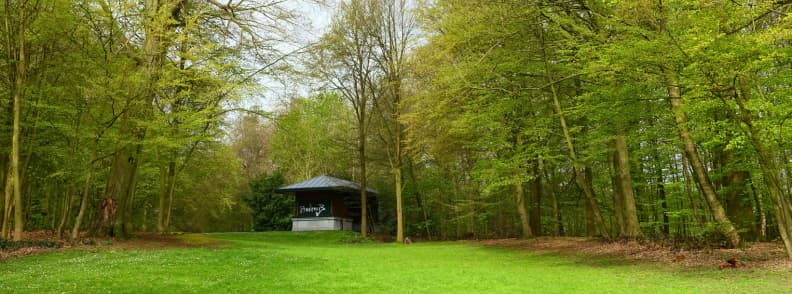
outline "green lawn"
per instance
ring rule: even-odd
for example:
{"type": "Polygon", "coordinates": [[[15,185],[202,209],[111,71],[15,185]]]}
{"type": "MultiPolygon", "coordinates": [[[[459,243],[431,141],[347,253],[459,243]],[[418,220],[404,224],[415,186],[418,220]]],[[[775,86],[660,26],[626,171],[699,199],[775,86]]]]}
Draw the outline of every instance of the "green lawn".
{"type": "Polygon", "coordinates": [[[342,242],[350,236],[336,232],[302,233],[280,232],[276,233],[248,233],[210,234],[211,238],[226,240],[225,246],[209,248],[179,248],[159,250],[63,250],[30,257],[16,258],[0,261],[0,292],[41,293],[63,292],[80,293],[110,292],[147,293],[224,293],[228,292],[247,293],[570,293],[792,293],[791,273],[739,270],[694,270],[672,265],[630,264],[598,259],[532,254],[524,251],[476,246],[461,242],[418,243],[411,245],[369,243],[361,244],[342,242]]]}

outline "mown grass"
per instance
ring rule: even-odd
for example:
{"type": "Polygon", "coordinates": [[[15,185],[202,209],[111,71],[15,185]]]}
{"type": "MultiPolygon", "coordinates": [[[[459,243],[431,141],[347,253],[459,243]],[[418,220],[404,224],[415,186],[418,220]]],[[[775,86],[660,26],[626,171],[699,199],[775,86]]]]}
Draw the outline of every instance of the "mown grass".
{"type": "Polygon", "coordinates": [[[434,242],[409,245],[372,243],[350,243],[351,235],[337,232],[295,233],[287,232],[239,233],[182,236],[189,242],[200,244],[214,243],[207,238],[222,240],[223,245],[198,248],[176,248],[160,250],[63,250],[30,257],[16,258],[0,261],[0,292],[41,293],[62,292],[81,293],[307,293],[642,293],[791,293],[792,289],[789,272],[710,270],[693,270],[670,265],[624,263],[614,260],[534,254],[519,250],[478,246],[463,242],[434,242]]]}

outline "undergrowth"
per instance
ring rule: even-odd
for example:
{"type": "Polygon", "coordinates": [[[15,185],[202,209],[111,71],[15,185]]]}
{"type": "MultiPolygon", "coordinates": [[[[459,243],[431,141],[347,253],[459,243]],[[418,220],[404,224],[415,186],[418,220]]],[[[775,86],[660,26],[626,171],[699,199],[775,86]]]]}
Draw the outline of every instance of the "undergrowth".
{"type": "Polygon", "coordinates": [[[0,250],[10,251],[22,248],[35,247],[55,248],[59,248],[63,246],[63,243],[46,240],[29,240],[15,241],[13,240],[0,238],[0,250]]]}

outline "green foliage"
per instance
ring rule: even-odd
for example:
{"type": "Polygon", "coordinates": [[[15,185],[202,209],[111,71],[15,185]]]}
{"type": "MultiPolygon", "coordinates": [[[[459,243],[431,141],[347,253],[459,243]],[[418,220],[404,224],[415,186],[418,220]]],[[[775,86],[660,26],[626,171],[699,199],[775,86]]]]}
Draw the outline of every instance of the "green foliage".
{"type": "Polygon", "coordinates": [[[55,248],[59,248],[63,247],[63,243],[59,242],[52,241],[46,240],[32,240],[12,241],[14,240],[0,238],[0,250],[11,251],[22,248],[35,247],[55,248]]]}
{"type": "Polygon", "coordinates": [[[438,207],[428,210],[434,213],[454,207],[453,217],[438,216],[438,221],[452,220],[466,227],[451,234],[459,237],[464,234],[493,230],[498,233],[487,232],[486,235],[498,235],[513,228],[515,209],[500,210],[496,214],[490,209],[507,207],[514,202],[514,185],[521,185],[540,176],[528,170],[539,161],[559,155],[547,148],[558,122],[547,115],[553,111],[545,96],[533,89],[538,84],[546,84],[545,77],[534,73],[543,70],[541,58],[531,51],[537,49],[536,7],[526,3],[473,1],[439,1],[423,12],[429,31],[438,31],[443,33],[429,35],[429,42],[415,53],[423,62],[416,67],[419,86],[415,94],[407,100],[409,112],[405,114],[411,146],[420,165],[437,171],[425,171],[449,178],[450,189],[437,194],[452,194],[441,198],[427,197],[427,201],[437,201],[438,207]]]}
{"type": "MultiPolygon", "coordinates": [[[[119,204],[117,216],[110,216],[125,230],[153,230],[157,215],[174,215],[173,227],[194,231],[249,230],[249,214],[238,196],[243,188],[237,162],[224,147],[226,115],[255,84],[263,71],[270,73],[286,59],[273,43],[285,40],[282,30],[294,15],[281,5],[241,2],[223,4],[212,1],[9,1],[0,7],[0,18],[5,20],[0,30],[4,45],[0,50],[0,109],[11,110],[11,93],[15,86],[14,61],[20,57],[15,48],[18,24],[24,20],[28,77],[22,109],[21,167],[25,225],[28,230],[68,228],[74,225],[84,189],[87,196],[81,230],[93,225],[101,209],[102,198],[112,198],[119,204]],[[18,21],[17,6],[27,2],[26,18],[18,21]],[[170,168],[172,177],[160,179],[160,167],[170,168]],[[173,199],[173,207],[159,207],[160,199],[173,199]]],[[[8,168],[11,115],[0,115],[0,179],[5,179],[8,168]]],[[[0,197],[0,205],[7,209],[11,205],[0,197]]]]}
{"type": "Polygon", "coordinates": [[[271,143],[274,130],[274,126],[271,121],[265,120],[260,115],[249,114],[241,117],[236,121],[233,128],[230,133],[231,141],[231,147],[239,159],[242,166],[244,177],[249,180],[262,173],[270,171],[274,168],[270,152],[272,149],[271,143]]]}
{"type": "Polygon", "coordinates": [[[353,154],[353,133],[350,112],[339,96],[334,94],[322,94],[306,98],[300,98],[292,100],[287,109],[275,118],[275,127],[271,143],[271,157],[288,182],[302,181],[318,175],[332,175],[344,178],[350,178],[353,154]]]}
{"type": "Polygon", "coordinates": [[[249,182],[250,192],[243,198],[246,204],[250,207],[253,219],[253,230],[258,231],[266,231],[291,230],[291,219],[294,213],[295,206],[293,197],[289,195],[285,195],[274,192],[274,190],[286,184],[285,178],[280,173],[276,172],[272,174],[262,173],[249,182]]]}
{"type": "Polygon", "coordinates": [[[741,181],[734,176],[755,177],[768,171],[757,169],[760,146],[788,165],[788,144],[781,143],[790,126],[777,120],[789,118],[789,99],[779,98],[790,90],[777,82],[788,79],[788,5],[763,0],[748,6],[726,1],[704,2],[686,1],[654,2],[650,1],[556,2],[531,3],[439,0],[420,7],[427,42],[415,50],[417,90],[408,101],[408,136],[422,175],[438,175],[449,183],[442,191],[424,191],[432,216],[412,220],[423,223],[440,215],[438,225],[443,234],[488,230],[488,224],[504,229],[509,223],[486,218],[510,208],[511,185],[547,175],[541,200],[537,198],[542,221],[546,225],[550,207],[547,190],[555,191],[565,234],[582,235],[590,226],[575,183],[567,181],[574,167],[565,159],[566,147],[559,137],[557,113],[549,109],[551,95],[558,95],[580,163],[592,169],[590,180],[604,210],[613,213],[611,194],[615,193],[607,163],[614,135],[627,136],[637,213],[646,234],[661,238],[670,227],[668,234],[695,240],[709,229],[710,205],[703,201],[682,149],[676,122],[669,106],[668,85],[676,82],[681,89],[683,109],[697,149],[729,215],[746,235],[754,237],[761,218],[769,216],[766,186],[756,181],[741,181]],[[533,175],[528,167],[540,160],[543,171],[533,175]],[[737,98],[749,95],[744,107],[737,104],[737,98]],[[675,80],[668,80],[667,70],[675,71],[675,80]],[[747,81],[748,94],[744,93],[740,80],[747,81]],[[748,123],[745,115],[754,115],[748,123]]]}
{"type": "Polygon", "coordinates": [[[173,225],[177,231],[198,232],[239,231],[249,231],[251,222],[251,210],[244,205],[243,197],[239,194],[240,188],[243,184],[241,165],[228,145],[215,143],[208,146],[203,150],[193,155],[194,162],[189,167],[188,171],[181,175],[176,193],[177,197],[174,201],[173,214],[173,225]]]}

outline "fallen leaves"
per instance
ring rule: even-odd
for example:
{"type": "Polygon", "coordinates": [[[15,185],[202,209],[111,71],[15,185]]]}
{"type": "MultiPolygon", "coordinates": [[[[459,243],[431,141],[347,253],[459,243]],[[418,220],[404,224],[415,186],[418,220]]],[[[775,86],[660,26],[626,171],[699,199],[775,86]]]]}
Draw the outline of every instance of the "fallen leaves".
{"type": "Polygon", "coordinates": [[[522,249],[538,253],[554,253],[566,255],[578,255],[607,258],[616,258],[634,261],[644,261],[662,263],[672,263],[687,267],[709,267],[716,268],[728,258],[734,257],[740,260],[740,269],[751,269],[788,270],[792,269],[792,260],[788,259],[782,245],[766,242],[753,243],[750,247],[735,249],[714,249],[680,250],[669,246],[648,242],[626,241],[617,241],[609,242],[587,238],[561,237],[541,237],[528,240],[508,239],[486,240],[478,241],[481,245],[522,249]]]}

